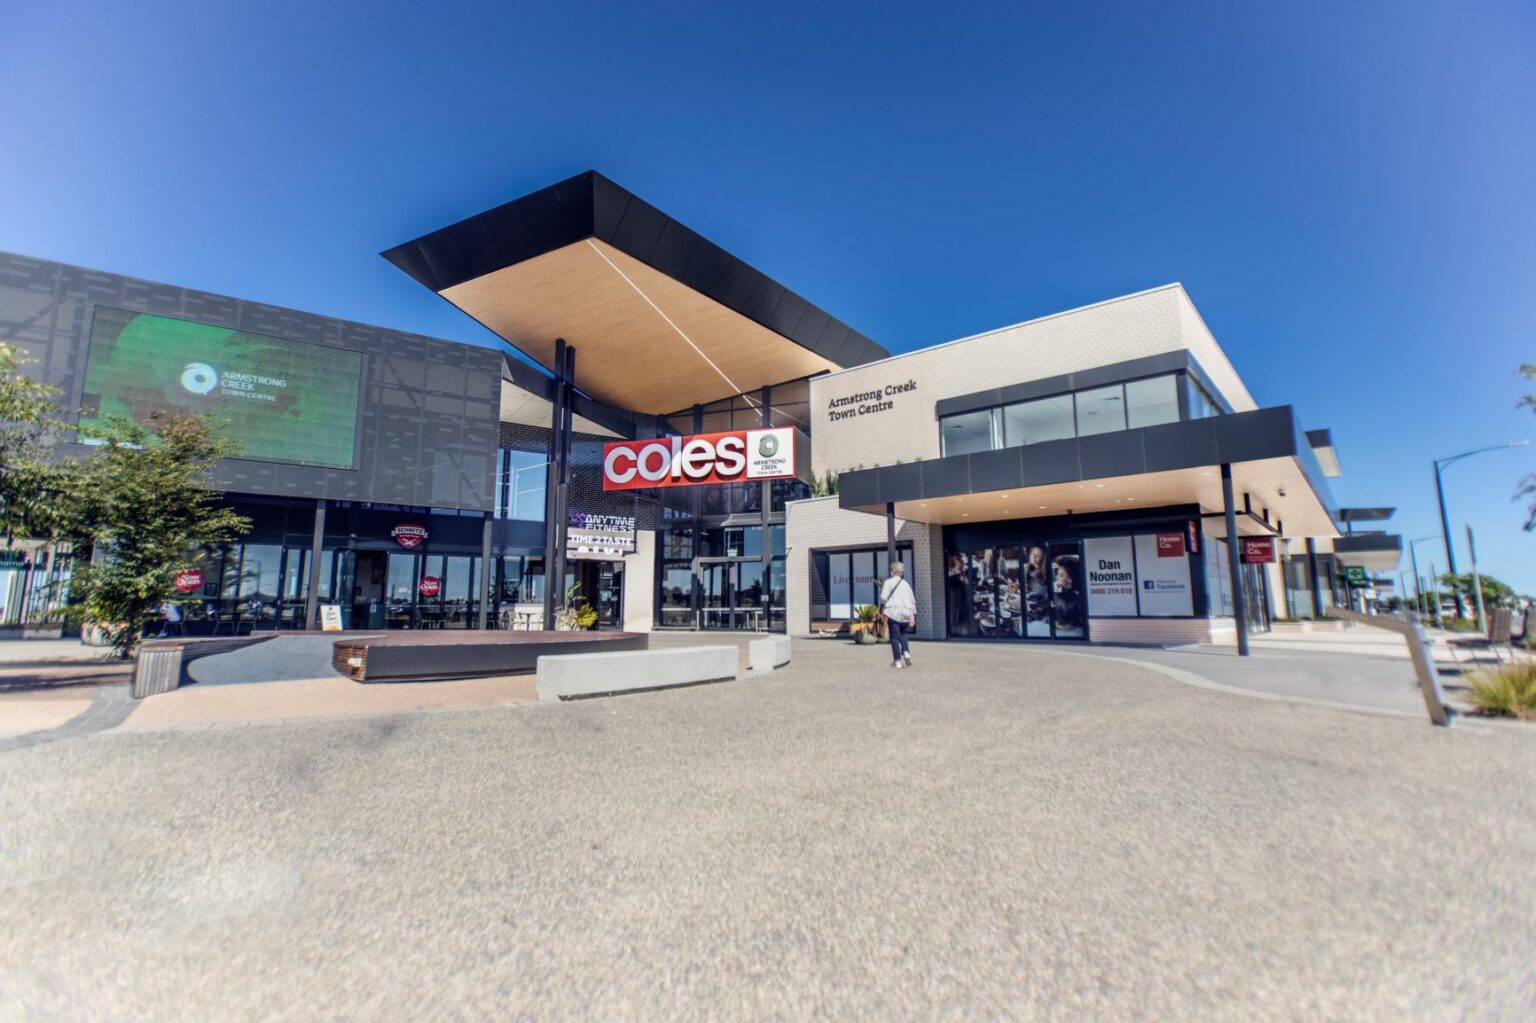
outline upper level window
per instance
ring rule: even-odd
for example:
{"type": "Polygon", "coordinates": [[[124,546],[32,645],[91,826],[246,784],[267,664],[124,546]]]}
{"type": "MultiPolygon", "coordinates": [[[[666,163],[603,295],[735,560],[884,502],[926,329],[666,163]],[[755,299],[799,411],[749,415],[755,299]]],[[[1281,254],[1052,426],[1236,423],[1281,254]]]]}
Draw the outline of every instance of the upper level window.
{"type": "Polygon", "coordinates": [[[1000,445],[994,442],[996,409],[988,409],[946,417],[941,421],[942,452],[945,456],[992,450],[1000,445]]]}
{"type": "Polygon", "coordinates": [[[1179,406],[1177,394],[1177,379],[1173,374],[1125,384],[1127,417],[1127,424],[1131,429],[1179,421],[1179,406]]]}
{"type": "Polygon", "coordinates": [[[1077,428],[1079,437],[1126,430],[1124,390],[1122,384],[1106,387],[1078,392],[1076,396],[1077,408],[1077,428]]]}
{"type": "MultiPolygon", "coordinates": [[[[1180,421],[1181,373],[1165,375],[944,417],[940,424],[943,455],[956,455],[1120,431],[1180,421]]],[[[1220,410],[1200,386],[1190,379],[1190,418],[1220,414],[1220,410]]]]}
{"type": "Polygon", "coordinates": [[[1189,418],[1194,419],[1213,417],[1221,414],[1221,409],[1205,389],[1191,376],[1188,380],[1189,406],[1189,418]]]}
{"type": "Polygon", "coordinates": [[[1007,406],[1003,409],[1005,445],[1011,447],[1073,437],[1075,433],[1073,395],[1066,394],[1007,406]]]}
{"type": "Polygon", "coordinates": [[[496,492],[496,517],[502,519],[514,519],[530,521],[542,521],[545,513],[545,485],[548,463],[544,454],[503,448],[501,454],[496,492]]]}

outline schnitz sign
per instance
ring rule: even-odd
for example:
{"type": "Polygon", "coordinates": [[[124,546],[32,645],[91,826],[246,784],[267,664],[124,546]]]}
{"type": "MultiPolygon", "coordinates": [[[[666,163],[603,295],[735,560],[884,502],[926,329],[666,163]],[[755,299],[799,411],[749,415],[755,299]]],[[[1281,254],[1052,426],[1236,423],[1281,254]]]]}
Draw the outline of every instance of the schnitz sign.
{"type": "Polygon", "coordinates": [[[794,428],[770,428],[608,443],[604,448],[604,491],[700,485],[793,477],[795,473],[794,428]]]}

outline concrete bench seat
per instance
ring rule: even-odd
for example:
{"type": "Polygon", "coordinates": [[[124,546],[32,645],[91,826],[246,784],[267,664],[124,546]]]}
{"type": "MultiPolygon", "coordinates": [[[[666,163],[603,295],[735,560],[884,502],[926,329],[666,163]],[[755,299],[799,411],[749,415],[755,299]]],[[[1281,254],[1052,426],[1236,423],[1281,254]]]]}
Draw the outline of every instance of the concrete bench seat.
{"type": "Polygon", "coordinates": [[[137,650],[132,678],[131,695],[135,700],[176,690],[185,678],[186,665],[197,658],[230,652],[267,641],[277,634],[267,633],[247,636],[185,638],[142,641],[137,650]]]}
{"type": "Polygon", "coordinates": [[[768,672],[789,663],[791,659],[792,646],[790,636],[772,636],[750,641],[748,645],[748,662],[750,670],[757,672],[768,672]]]}
{"type": "Polygon", "coordinates": [[[737,679],[739,652],[735,646],[718,646],[540,656],[537,662],[537,696],[540,701],[578,698],[666,688],[737,679]]]}

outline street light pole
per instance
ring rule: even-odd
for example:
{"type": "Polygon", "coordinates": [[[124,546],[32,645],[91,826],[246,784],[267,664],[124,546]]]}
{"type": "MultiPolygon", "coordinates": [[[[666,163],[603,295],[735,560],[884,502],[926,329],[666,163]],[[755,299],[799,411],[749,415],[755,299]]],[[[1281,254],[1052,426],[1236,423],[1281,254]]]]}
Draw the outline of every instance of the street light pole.
{"type": "Polygon", "coordinates": [[[1415,585],[1415,594],[1421,616],[1426,613],[1426,605],[1422,589],[1422,579],[1420,575],[1416,555],[1416,545],[1421,542],[1439,538],[1438,533],[1409,541],[1411,559],[1414,573],[1415,585]]]}
{"type": "Polygon", "coordinates": [[[1466,528],[1473,577],[1477,616],[1477,624],[1479,631],[1486,634],[1487,630],[1481,581],[1477,563],[1474,535],[1470,523],[1466,528]]]}
{"type": "Polygon", "coordinates": [[[1455,581],[1456,572],[1455,559],[1442,480],[1442,471],[1459,460],[1483,453],[1530,445],[1530,440],[1521,440],[1499,445],[1495,445],[1468,451],[1443,458],[1433,460],[1437,496],[1442,523],[1442,535],[1444,539],[1449,573],[1452,578],[1452,595],[1456,605],[1457,619],[1463,618],[1463,614],[1455,581]]]}

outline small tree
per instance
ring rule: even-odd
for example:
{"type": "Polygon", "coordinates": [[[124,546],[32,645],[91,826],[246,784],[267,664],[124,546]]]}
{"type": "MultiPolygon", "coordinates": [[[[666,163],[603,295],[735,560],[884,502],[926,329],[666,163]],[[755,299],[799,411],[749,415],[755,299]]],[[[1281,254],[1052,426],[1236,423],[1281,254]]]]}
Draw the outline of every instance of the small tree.
{"type": "Polygon", "coordinates": [[[56,496],[62,481],[59,470],[46,461],[47,450],[57,428],[61,425],[53,398],[56,389],[22,375],[22,367],[30,362],[18,347],[0,341],[0,529],[8,546],[16,538],[55,538],[61,527],[56,496]]]}
{"type": "MultiPolygon", "coordinates": [[[[1484,602],[1490,606],[1501,606],[1513,602],[1514,592],[1509,586],[1497,579],[1480,572],[1479,576],[1484,602]]],[[[1475,592],[1474,577],[1470,572],[1457,574],[1443,573],[1438,580],[1450,592],[1470,595],[1475,592]]]]}
{"type": "Polygon", "coordinates": [[[221,493],[204,482],[214,462],[233,451],[229,441],[215,437],[202,417],[173,417],[156,413],[145,426],[114,417],[92,434],[103,445],[100,451],[69,467],[66,483],[71,532],[82,547],[88,542],[94,551],[90,564],[76,566],[70,592],[70,618],[98,623],[124,658],[132,656],[146,627],[156,620],[160,607],[174,597],[174,575],[205,550],[234,539],[249,528],[249,520],[220,505],[221,493]]]}

